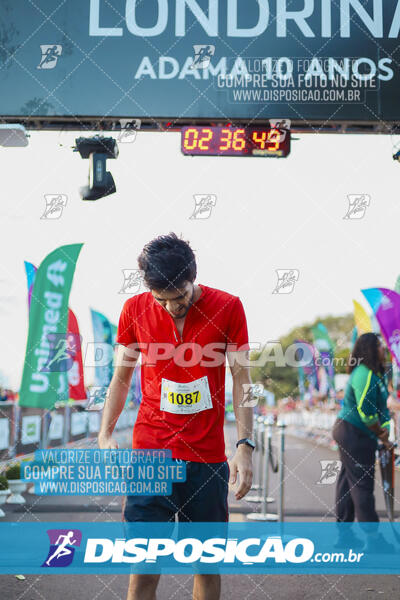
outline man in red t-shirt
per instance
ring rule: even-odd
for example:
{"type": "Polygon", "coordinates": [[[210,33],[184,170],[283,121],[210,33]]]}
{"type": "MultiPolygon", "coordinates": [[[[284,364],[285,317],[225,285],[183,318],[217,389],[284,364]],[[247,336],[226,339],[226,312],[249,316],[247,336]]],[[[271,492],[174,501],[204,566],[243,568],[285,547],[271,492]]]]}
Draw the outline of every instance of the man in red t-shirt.
{"type": "MultiPolygon", "coordinates": [[[[148,292],[136,295],[125,302],[120,318],[117,335],[118,355],[115,371],[107,396],[98,441],[101,449],[117,448],[112,432],[124,405],[136,361],[141,353],[142,400],[133,432],[133,449],[170,449],[173,459],[186,461],[186,482],[174,482],[172,496],[127,496],[124,509],[124,520],[129,521],[166,522],[174,520],[177,513],[179,521],[218,522],[228,521],[228,482],[234,484],[239,480],[235,496],[241,500],[249,490],[252,480],[252,425],[253,421],[252,408],[244,406],[245,392],[250,384],[248,361],[248,336],[246,319],[241,300],[232,294],[194,282],[197,274],[195,256],[189,244],[172,233],[153,240],[145,246],[138,260],[148,292]],[[226,356],[231,369],[233,381],[233,401],[238,433],[237,449],[228,466],[224,445],[225,383],[226,356]]],[[[127,600],[153,600],[160,575],[131,575],[127,600]]],[[[195,574],[193,594],[196,599],[218,600],[220,596],[220,575],[195,574]]]]}

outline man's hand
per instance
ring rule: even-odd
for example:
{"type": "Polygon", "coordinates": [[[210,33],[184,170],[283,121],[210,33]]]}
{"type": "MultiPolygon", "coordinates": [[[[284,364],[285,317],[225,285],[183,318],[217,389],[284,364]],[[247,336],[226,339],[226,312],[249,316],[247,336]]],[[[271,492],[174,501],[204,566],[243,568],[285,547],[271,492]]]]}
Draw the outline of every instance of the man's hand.
{"type": "Polygon", "coordinates": [[[232,459],[229,461],[230,475],[229,484],[234,485],[237,481],[237,477],[239,474],[239,486],[235,493],[236,500],[240,500],[245,496],[251,488],[253,475],[252,460],[252,454],[253,450],[248,446],[241,444],[232,459]]]}
{"type": "Polygon", "coordinates": [[[383,428],[381,433],[378,435],[378,439],[381,441],[385,448],[385,449],[390,450],[394,447],[392,442],[389,441],[389,431],[385,428],[383,428]]]}
{"type": "Polygon", "coordinates": [[[118,444],[116,440],[111,436],[104,435],[100,433],[97,440],[99,448],[104,450],[109,449],[118,449],[118,444]]]}

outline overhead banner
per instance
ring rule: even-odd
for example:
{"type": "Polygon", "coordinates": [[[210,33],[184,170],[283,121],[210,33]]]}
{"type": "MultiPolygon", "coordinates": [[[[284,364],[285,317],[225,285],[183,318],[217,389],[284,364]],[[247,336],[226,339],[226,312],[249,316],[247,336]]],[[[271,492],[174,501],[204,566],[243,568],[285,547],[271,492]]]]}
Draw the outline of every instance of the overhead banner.
{"type": "Polygon", "coordinates": [[[67,346],[67,336],[68,302],[75,268],[82,244],[73,244],[60,247],[49,254],[42,262],[36,274],[32,292],[29,315],[29,328],[26,352],[19,399],[19,405],[24,406],[52,409],[57,401],[68,401],[68,385],[65,385],[65,373],[70,367],[70,357],[67,346]]]}
{"type": "Polygon", "coordinates": [[[315,120],[394,121],[400,119],[400,84],[399,61],[400,0],[305,0],[295,3],[285,0],[135,0],[69,0],[54,8],[54,0],[40,0],[29,2],[2,1],[0,7],[0,28],[8,34],[2,38],[0,80],[0,115],[37,116],[91,116],[186,119],[195,118],[260,120],[270,118],[287,118],[300,121],[315,120]]]}

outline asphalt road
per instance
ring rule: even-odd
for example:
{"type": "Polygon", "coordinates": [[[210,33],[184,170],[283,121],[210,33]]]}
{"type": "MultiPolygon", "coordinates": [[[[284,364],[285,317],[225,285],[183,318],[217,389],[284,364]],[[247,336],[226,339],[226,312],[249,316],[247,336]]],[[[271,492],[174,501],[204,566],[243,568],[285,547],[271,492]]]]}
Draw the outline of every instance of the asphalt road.
{"type": "MultiPolygon", "coordinates": [[[[223,577],[222,598],[232,600],[245,600],[285,598],[316,600],[355,600],[363,598],[395,598],[399,597],[400,571],[399,565],[399,575],[228,575],[223,577]]],[[[289,521],[334,521],[334,485],[322,485],[317,483],[321,476],[320,460],[336,460],[336,454],[331,450],[311,442],[287,436],[285,459],[285,519],[289,521]]],[[[106,600],[125,599],[129,576],[113,575],[47,575],[27,575],[24,581],[17,580],[14,575],[0,575],[0,597],[9,600],[106,600]]],[[[121,500],[117,498],[103,497],[42,497],[26,494],[27,503],[22,506],[5,505],[6,521],[119,521],[121,517],[121,500]]],[[[159,587],[157,600],[191,599],[192,578],[185,575],[163,575],[159,587]]],[[[231,520],[246,520],[246,513],[260,511],[260,504],[250,503],[246,498],[238,503],[230,493],[230,510],[231,520]]],[[[376,495],[378,511],[384,520],[385,514],[379,474],[376,478],[376,495]]],[[[234,425],[227,425],[226,430],[227,452],[229,456],[234,446],[235,434],[234,425]]],[[[269,495],[277,499],[279,494],[277,475],[271,475],[269,495]]],[[[268,505],[268,512],[276,512],[276,502],[268,505]]],[[[277,450],[277,439],[273,447],[277,450]]]]}

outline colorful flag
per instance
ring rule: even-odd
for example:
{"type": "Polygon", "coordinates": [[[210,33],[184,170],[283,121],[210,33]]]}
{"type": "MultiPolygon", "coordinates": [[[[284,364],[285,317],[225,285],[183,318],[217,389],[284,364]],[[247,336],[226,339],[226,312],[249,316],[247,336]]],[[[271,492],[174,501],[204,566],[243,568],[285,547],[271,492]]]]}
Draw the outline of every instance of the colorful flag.
{"type": "Polygon", "coordinates": [[[356,324],[358,335],[359,336],[365,333],[372,332],[373,330],[371,320],[367,313],[361,304],[354,300],[353,300],[355,325],[356,324]]]}
{"type": "Polygon", "coordinates": [[[83,244],[73,244],[60,247],[51,252],[42,262],[35,276],[31,298],[29,316],[29,327],[24,366],[20,391],[19,404],[23,406],[28,406],[49,409],[53,409],[57,401],[68,401],[68,389],[66,373],[71,363],[70,356],[68,352],[67,329],[68,315],[68,302],[77,260],[83,244]]]}
{"type": "Polygon", "coordinates": [[[361,291],[362,292],[374,311],[377,320],[380,326],[383,336],[392,355],[395,359],[399,367],[400,365],[400,295],[395,291],[385,288],[370,288],[361,291]]]}
{"type": "Polygon", "coordinates": [[[323,323],[319,323],[311,328],[312,334],[314,338],[315,347],[316,347],[318,351],[331,351],[334,349],[334,345],[330,337],[327,329],[323,323]]]}
{"type": "Polygon", "coordinates": [[[81,338],[77,319],[73,311],[69,308],[68,313],[68,321],[67,330],[68,334],[72,334],[77,342],[71,355],[73,360],[72,366],[67,372],[69,388],[69,397],[74,400],[83,400],[87,398],[84,382],[84,374],[81,345],[81,338]]]}
{"type": "Polygon", "coordinates": [[[111,381],[113,369],[113,332],[111,322],[101,313],[92,309],[91,310],[95,348],[95,359],[96,363],[95,370],[95,386],[104,387],[102,388],[108,387],[111,381]]]}
{"type": "MultiPolygon", "coordinates": [[[[72,334],[77,342],[71,350],[71,357],[73,361],[71,368],[67,372],[67,379],[69,387],[69,398],[75,400],[81,400],[86,399],[86,394],[84,382],[84,376],[82,354],[80,340],[81,340],[77,318],[73,312],[69,307],[68,315],[67,333],[72,334]]],[[[32,290],[37,268],[30,262],[24,261],[27,278],[28,288],[28,305],[30,308],[32,290]]]]}
{"type": "Polygon", "coordinates": [[[117,330],[118,328],[116,324],[111,323],[112,341],[112,343],[113,349],[116,343],[117,330]]]}
{"type": "Polygon", "coordinates": [[[304,402],[305,390],[305,375],[303,367],[298,367],[298,383],[300,400],[304,402]]]}
{"type": "Polygon", "coordinates": [[[324,324],[319,322],[317,325],[311,328],[314,339],[315,346],[319,352],[322,365],[324,368],[328,379],[327,386],[327,391],[332,390],[333,394],[335,394],[334,374],[335,375],[333,360],[334,356],[334,345],[324,324]]]}
{"type": "Polygon", "coordinates": [[[358,330],[356,326],[355,326],[352,331],[351,344],[351,348],[352,350],[358,337],[358,330]]]}
{"type": "MultiPolygon", "coordinates": [[[[398,392],[397,393],[400,377],[400,370],[395,359],[393,357],[392,359],[392,383],[395,393],[396,397],[398,392]]],[[[400,293],[400,276],[399,276],[396,281],[395,286],[394,290],[398,293],[400,293]]]]}
{"type": "Polygon", "coordinates": [[[400,293],[400,277],[399,275],[396,281],[394,290],[398,293],[400,293]]]}
{"type": "MultiPolygon", "coordinates": [[[[298,368],[302,370],[301,374],[299,370],[299,379],[304,375],[305,382],[304,381],[303,385],[306,381],[308,385],[308,390],[311,395],[313,394],[314,390],[319,390],[319,386],[318,369],[316,363],[315,349],[312,344],[304,340],[299,339],[294,342],[296,344],[301,344],[306,347],[306,353],[303,357],[306,363],[303,367],[298,368]]],[[[301,382],[299,380],[299,387],[301,386],[301,382]]]]}
{"type": "Polygon", "coordinates": [[[31,298],[33,286],[34,281],[37,270],[37,268],[31,263],[27,261],[24,261],[25,268],[27,280],[28,292],[28,307],[30,307],[31,298]]]}

